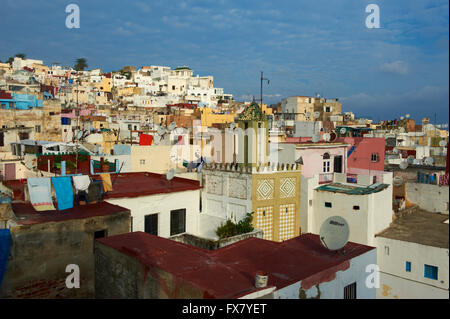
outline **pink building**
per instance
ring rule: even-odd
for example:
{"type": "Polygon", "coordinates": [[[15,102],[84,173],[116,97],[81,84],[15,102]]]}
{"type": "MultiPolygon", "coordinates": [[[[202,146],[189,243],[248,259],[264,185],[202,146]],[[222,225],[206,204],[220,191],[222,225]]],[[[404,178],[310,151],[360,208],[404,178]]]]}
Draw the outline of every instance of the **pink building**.
{"type": "MultiPolygon", "coordinates": [[[[347,168],[349,174],[377,176],[384,171],[385,149],[385,138],[353,137],[341,137],[336,140],[350,145],[347,154],[347,168]]],[[[374,182],[377,182],[376,178],[374,178],[374,182]]]]}

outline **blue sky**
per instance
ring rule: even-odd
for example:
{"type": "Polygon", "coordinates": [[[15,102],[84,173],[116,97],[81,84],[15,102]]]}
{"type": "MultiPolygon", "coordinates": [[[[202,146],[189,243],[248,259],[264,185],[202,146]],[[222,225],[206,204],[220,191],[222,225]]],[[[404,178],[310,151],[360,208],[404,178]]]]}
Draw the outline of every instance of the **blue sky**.
{"type": "Polygon", "coordinates": [[[126,65],[141,66],[145,65],[190,66],[197,75],[214,75],[215,87],[222,87],[238,99],[248,99],[259,94],[260,70],[271,83],[264,87],[264,102],[275,103],[288,96],[321,94],[326,97],[337,97],[341,99],[344,111],[352,111],[361,116],[369,116],[375,120],[390,119],[409,113],[415,120],[427,116],[434,120],[435,112],[439,123],[447,123],[449,115],[449,9],[448,0],[409,1],[405,0],[299,0],[283,1],[241,0],[237,1],[209,0],[126,1],[0,0],[2,10],[0,22],[3,40],[0,49],[0,59],[4,60],[19,52],[26,53],[29,58],[43,59],[46,64],[54,62],[73,66],[76,58],[86,57],[90,68],[100,67],[105,71],[117,70],[126,65]],[[70,2],[80,6],[81,29],[67,29],[65,25],[66,15],[65,8],[70,2]],[[368,29],[365,25],[366,16],[365,7],[372,2],[379,6],[381,29],[368,29]]]}

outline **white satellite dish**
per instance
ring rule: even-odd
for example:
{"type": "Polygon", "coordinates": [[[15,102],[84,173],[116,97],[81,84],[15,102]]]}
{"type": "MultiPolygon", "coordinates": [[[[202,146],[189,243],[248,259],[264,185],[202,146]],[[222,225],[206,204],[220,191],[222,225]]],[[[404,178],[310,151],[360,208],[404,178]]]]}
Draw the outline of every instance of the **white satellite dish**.
{"type": "Polygon", "coordinates": [[[350,232],[348,224],[345,219],[339,216],[334,216],[328,218],[321,226],[319,234],[321,243],[329,250],[338,250],[344,247],[348,241],[350,232]]]}
{"type": "Polygon", "coordinates": [[[281,128],[282,126],[282,121],[278,120],[280,121],[277,121],[276,124],[277,128],[281,128]]]}
{"type": "Polygon", "coordinates": [[[446,145],[447,144],[445,140],[441,140],[439,143],[439,144],[441,147],[445,147],[446,145]]]}
{"type": "Polygon", "coordinates": [[[393,150],[394,155],[395,154],[399,154],[399,151],[397,147],[394,147],[393,150]]]}
{"type": "Polygon", "coordinates": [[[402,120],[404,120],[404,117],[402,116],[399,118],[402,120]]]}
{"type": "Polygon", "coordinates": [[[317,111],[313,113],[313,117],[316,119],[320,117],[320,112],[317,111]]]}
{"type": "Polygon", "coordinates": [[[161,140],[161,136],[157,135],[154,135],[153,137],[153,141],[155,145],[159,145],[159,144],[161,140]]]}
{"type": "Polygon", "coordinates": [[[235,129],[236,127],[236,123],[232,122],[230,125],[230,129],[235,129]]]}
{"type": "Polygon", "coordinates": [[[406,118],[410,118],[410,114],[406,114],[405,116],[406,118]]]}
{"type": "Polygon", "coordinates": [[[341,128],[340,130],[340,134],[346,134],[346,129],[345,128],[341,128]]]}
{"type": "Polygon", "coordinates": [[[164,127],[160,126],[157,130],[158,135],[162,136],[163,135],[166,133],[166,129],[164,127]]]}
{"type": "Polygon", "coordinates": [[[407,160],[408,164],[414,164],[415,157],[413,155],[409,155],[411,156],[408,156],[407,160]]]}
{"type": "Polygon", "coordinates": [[[328,142],[329,140],[330,142],[331,137],[330,133],[324,133],[323,137],[324,141],[328,142]]]}
{"type": "Polygon", "coordinates": [[[310,112],[306,112],[305,116],[306,118],[310,118],[311,114],[310,112]]]}
{"type": "Polygon", "coordinates": [[[408,162],[406,161],[402,161],[399,165],[399,167],[403,170],[407,168],[408,166],[408,162]]]}
{"type": "Polygon", "coordinates": [[[175,174],[175,172],[173,168],[171,168],[166,175],[167,180],[170,180],[168,181],[172,180],[175,174]]]}
{"type": "Polygon", "coordinates": [[[396,186],[397,187],[402,185],[403,183],[403,178],[399,176],[395,176],[397,177],[394,177],[393,182],[394,186],[396,186]]]}
{"type": "Polygon", "coordinates": [[[168,130],[171,131],[173,131],[176,127],[177,129],[177,126],[175,122],[171,122],[168,127],[168,130]]]}
{"type": "Polygon", "coordinates": [[[317,133],[312,136],[312,142],[314,143],[318,143],[316,142],[320,141],[321,136],[319,135],[321,134],[317,133]]]}
{"type": "Polygon", "coordinates": [[[433,165],[434,161],[435,160],[431,157],[426,157],[424,162],[425,162],[426,165],[433,165]]]}

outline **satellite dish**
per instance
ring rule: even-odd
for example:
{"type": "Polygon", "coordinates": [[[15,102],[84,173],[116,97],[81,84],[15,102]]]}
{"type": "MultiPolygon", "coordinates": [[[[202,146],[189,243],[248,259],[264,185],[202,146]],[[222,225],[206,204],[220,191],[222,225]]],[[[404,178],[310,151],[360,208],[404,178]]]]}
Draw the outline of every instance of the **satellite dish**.
{"type": "Polygon", "coordinates": [[[439,143],[439,144],[441,147],[445,147],[446,145],[447,144],[445,140],[441,140],[439,143]]]}
{"type": "Polygon", "coordinates": [[[404,117],[402,116],[399,118],[402,120],[404,120],[404,117]]]}
{"type": "Polygon", "coordinates": [[[402,161],[399,165],[400,168],[404,170],[405,169],[408,167],[408,162],[406,161],[402,161]]]}
{"type": "Polygon", "coordinates": [[[329,250],[338,250],[344,247],[348,241],[350,232],[349,227],[345,219],[339,216],[334,216],[328,218],[321,226],[319,234],[321,243],[329,250]]]}
{"type": "Polygon", "coordinates": [[[394,177],[393,182],[394,186],[396,186],[397,187],[402,185],[403,183],[403,178],[399,176],[395,176],[397,177],[394,177]]]}
{"type": "Polygon", "coordinates": [[[421,160],[423,159],[415,159],[414,162],[414,164],[421,165],[423,161],[421,160]]]}
{"type": "Polygon", "coordinates": [[[161,140],[161,136],[159,135],[154,135],[153,137],[153,141],[155,145],[159,145],[159,144],[161,140]]]}
{"type": "Polygon", "coordinates": [[[341,128],[340,130],[340,134],[346,134],[346,129],[345,128],[341,128]]]}
{"type": "Polygon", "coordinates": [[[236,123],[232,122],[230,125],[230,129],[235,129],[236,127],[236,123]]]}
{"type": "Polygon", "coordinates": [[[407,160],[408,164],[414,164],[415,157],[413,155],[409,155],[411,156],[408,156],[407,160]]]}
{"type": "Polygon", "coordinates": [[[173,179],[175,172],[173,168],[171,168],[166,175],[167,180],[169,180],[169,181],[173,179]]]}
{"type": "Polygon", "coordinates": [[[313,117],[316,119],[320,117],[320,112],[317,111],[313,113],[313,117]]]}
{"type": "Polygon", "coordinates": [[[433,165],[434,161],[435,160],[431,157],[426,157],[424,162],[425,162],[426,165],[433,165]]]}
{"type": "Polygon", "coordinates": [[[334,131],[330,133],[330,142],[334,142],[336,140],[337,136],[337,135],[334,131]]]}
{"type": "Polygon", "coordinates": [[[410,118],[410,114],[406,114],[405,116],[406,118],[410,118]]]}
{"type": "Polygon", "coordinates": [[[394,147],[393,150],[394,155],[395,154],[399,154],[399,151],[397,147],[394,147]]]}
{"type": "Polygon", "coordinates": [[[276,126],[279,128],[283,127],[282,126],[282,122],[280,120],[276,122],[276,126]]]}
{"type": "Polygon", "coordinates": [[[176,127],[177,129],[177,126],[175,122],[171,122],[168,127],[168,130],[171,131],[173,131],[176,127]]]}
{"type": "Polygon", "coordinates": [[[313,143],[317,143],[320,139],[321,137],[319,133],[317,133],[312,136],[312,141],[313,143]]]}
{"type": "Polygon", "coordinates": [[[328,142],[329,140],[330,142],[331,137],[330,133],[325,133],[323,136],[324,141],[328,142]]]}
{"type": "Polygon", "coordinates": [[[306,118],[310,118],[311,114],[310,112],[306,112],[305,116],[306,118]]]}
{"type": "Polygon", "coordinates": [[[157,134],[161,136],[165,134],[166,133],[166,129],[164,127],[160,126],[157,130],[157,134]]]}

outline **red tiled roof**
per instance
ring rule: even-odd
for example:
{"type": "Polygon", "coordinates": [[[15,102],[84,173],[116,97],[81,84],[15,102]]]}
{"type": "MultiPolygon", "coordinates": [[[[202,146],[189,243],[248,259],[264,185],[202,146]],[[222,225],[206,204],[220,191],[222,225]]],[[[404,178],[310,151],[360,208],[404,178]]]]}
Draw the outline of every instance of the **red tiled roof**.
{"type": "Polygon", "coordinates": [[[215,298],[237,298],[259,290],[254,287],[256,272],[261,270],[269,274],[268,286],[275,286],[279,289],[302,280],[302,288],[307,289],[318,283],[333,280],[337,271],[347,269],[351,259],[376,248],[349,242],[345,247],[345,254],[329,251],[320,244],[319,236],[311,234],[305,234],[287,241],[278,243],[257,238],[249,238],[214,251],[209,251],[142,232],[135,232],[126,234],[99,239],[99,242],[137,259],[143,264],[158,268],[173,275],[179,280],[189,282],[198,287],[204,292],[204,296],[215,298]]]}
{"type": "MultiPolygon", "coordinates": [[[[200,182],[193,180],[183,178],[175,177],[170,181],[167,180],[165,174],[160,174],[145,172],[139,172],[135,173],[129,173],[111,174],[111,180],[113,184],[113,191],[108,192],[104,195],[104,199],[128,197],[135,197],[152,195],[157,194],[177,192],[191,190],[196,190],[201,189],[200,182]]],[[[99,179],[101,178],[94,175],[95,179],[99,179]]]]}
{"type": "Polygon", "coordinates": [[[75,206],[72,208],[62,211],[50,211],[40,212],[36,211],[30,203],[12,203],[11,206],[14,213],[19,219],[17,224],[24,225],[31,225],[52,222],[58,222],[76,219],[82,219],[99,216],[113,215],[122,212],[131,212],[126,208],[105,202],[100,203],[80,206],[75,206]]]}

